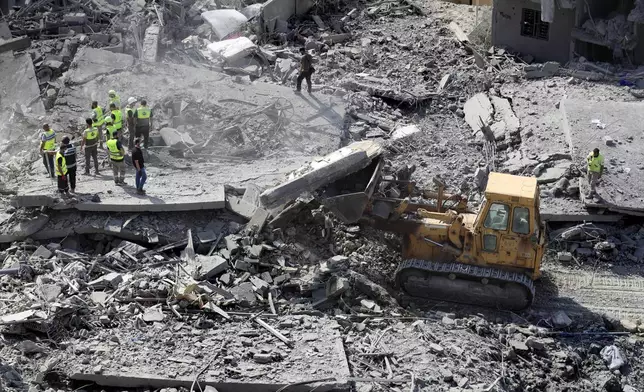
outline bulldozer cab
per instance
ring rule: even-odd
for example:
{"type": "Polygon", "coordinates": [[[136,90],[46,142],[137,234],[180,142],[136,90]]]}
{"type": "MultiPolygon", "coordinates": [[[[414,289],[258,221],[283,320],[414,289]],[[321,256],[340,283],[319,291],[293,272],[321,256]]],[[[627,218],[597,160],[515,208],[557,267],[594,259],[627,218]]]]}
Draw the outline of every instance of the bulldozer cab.
{"type": "Polygon", "coordinates": [[[490,173],[485,193],[485,199],[481,206],[474,225],[476,247],[481,258],[487,264],[522,270],[534,278],[538,277],[540,264],[545,244],[545,235],[539,214],[539,192],[536,178],[517,176],[499,173],[490,173]]]}

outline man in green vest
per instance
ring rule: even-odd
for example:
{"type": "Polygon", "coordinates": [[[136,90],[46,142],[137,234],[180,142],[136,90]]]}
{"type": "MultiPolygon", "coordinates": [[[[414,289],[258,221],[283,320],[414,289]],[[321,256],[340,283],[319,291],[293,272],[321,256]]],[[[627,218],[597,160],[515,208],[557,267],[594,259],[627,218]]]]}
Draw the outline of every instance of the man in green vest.
{"type": "Polygon", "coordinates": [[[106,140],[110,140],[114,138],[114,135],[117,131],[116,127],[114,123],[113,118],[111,115],[107,115],[104,120],[104,124],[106,129],[106,140]]]}
{"type": "Polygon", "coordinates": [[[125,162],[124,164],[125,153],[124,149],[120,141],[119,142],[118,132],[115,132],[112,138],[106,142],[112,165],[114,179],[115,185],[125,185],[124,176],[125,178],[125,162]]]}
{"type": "Polygon", "coordinates": [[[112,106],[110,105],[113,104],[119,109],[121,108],[121,103],[120,98],[117,94],[115,90],[109,90],[108,95],[109,100],[108,101],[108,106],[112,106]]]}
{"type": "Polygon", "coordinates": [[[148,145],[150,131],[152,127],[153,114],[151,109],[147,107],[147,102],[144,100],[142,100],[139,107],[135,110],[135,128],[136,126],[135,137],[138,138],[143,137],[144,141],[144,148],[148,149],[149,143],[148,145]]]}
{"type": "Polygon", "coordinates": [[[61,144],[60,151],[56,153],[55,157],[56,173],[58,180],[58,190],[62,195],[67,196],[69,195],[68,173],[68,169],[66,163],[66,159],[64,155],[65,150],[67,146],[65,144],[61,144]]]}
{"type": "MultiPolygon", "coordinates": [[[[125,114],[126,112],[126,119],[128,132],[129,148],[131,149],[134,147],[133,142],[134,142],[135,126],[135,119],[134,114],[135,112],[134,105],[136,102],[136,98],[132,97],[129,97],[127,102],[126,109],[125,114]]],[[[123,138],[123,134],[122,135],[123,138]]]]}
{"type": "Polygon", "coordinates": [[[596,187],[597,181],[601,178],[604,168],[604,157],[600,153],[599,149],[595,148],[587,157],[587,177],[590,189],[588,196],[590,198],[598,196],[596,191],[596,187]]]}
{"type": "Polygon", "coordinates": [[[87,127],[83,132],[81,146],[81,151],[85,148],[85,175],[90,175],[90,159],[93,158],[95,170],[95,175],[99,175],[99,167],[97,155],[99,146],[99,143],[101,149],[103,148],[102,139],[102,134],[100,130],[93,126],[93,120],[87,117],[86,121],[87,127]]]}
{"type": "Polygon", "coordinates": [[[99,128],[103,125],[104,113],[102,107],[99,106],[97,101],[93,101],[91,105],[92,112],[93,126],[99,128]]]}
{"type": "Polygon", "coordinates": [[[114,126],[121,136],[123,136],[122,128],[123,120],[122,112],[120,108],[113,103],[111,103],[110,106],[111,118],[112,116],[114,126]]]}
{"type": "Polygon", "coordinates": [[[55,176],[54,156],[56,153],[56,149],[55,145],[56,139],[56,135],[55,131],[50,128],[48,124],[44,124],[40,139],[41,139],[40,152],[43,158],[43,162],[47,170],[48,176],[52,178],[55,176]]]}

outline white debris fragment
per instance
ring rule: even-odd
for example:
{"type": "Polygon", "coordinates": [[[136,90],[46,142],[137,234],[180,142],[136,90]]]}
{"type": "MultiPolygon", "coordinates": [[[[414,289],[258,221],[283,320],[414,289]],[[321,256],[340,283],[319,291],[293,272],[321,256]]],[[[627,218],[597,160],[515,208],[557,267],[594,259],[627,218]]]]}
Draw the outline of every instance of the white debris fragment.
{"type": "Polygon", "coordinates": [[[595,125],[598,129],[605,129],[606,125],[607,124],[602,123],[601,120],[597,119],[593,119],[592,121],[591,119],[591,123],[595,125]]]}

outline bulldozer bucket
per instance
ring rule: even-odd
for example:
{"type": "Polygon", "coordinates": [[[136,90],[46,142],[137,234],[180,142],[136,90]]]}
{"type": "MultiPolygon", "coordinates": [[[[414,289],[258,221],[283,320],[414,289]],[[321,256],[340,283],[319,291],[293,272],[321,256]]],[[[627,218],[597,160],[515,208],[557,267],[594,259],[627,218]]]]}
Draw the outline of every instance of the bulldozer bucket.
{"type": "Polygon", "coordinates": [[[363,169],[330,184],[317,194],[317,198],[321,204],[328,208],[336,217],[345,223],[356,223],[363,215],[365,210],[370,202],[376,187],[380,179],[382,169],[384,166],[384,160],[378,159],[363,169]]]}

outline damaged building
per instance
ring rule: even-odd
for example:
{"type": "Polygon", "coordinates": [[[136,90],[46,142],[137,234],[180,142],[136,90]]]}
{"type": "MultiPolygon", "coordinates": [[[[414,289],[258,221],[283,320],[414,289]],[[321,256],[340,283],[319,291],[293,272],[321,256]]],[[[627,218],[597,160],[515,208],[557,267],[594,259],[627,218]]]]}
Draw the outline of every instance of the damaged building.
{"type": "Polygon", "coordinates": [[[644,64],[644,30],[641,25],[644,21],[644,5],[641,1],[627,0],[614,1],[602,0],[575,1],[574,0],[496,0],[493,5],[492,40],[495,46],[509,48],[540,62],[551,61],[565,63],[579,57],[583,57],[590,61],[613,62],[636,65],[644,64]]]}

